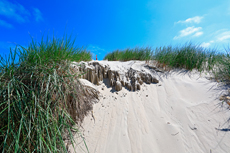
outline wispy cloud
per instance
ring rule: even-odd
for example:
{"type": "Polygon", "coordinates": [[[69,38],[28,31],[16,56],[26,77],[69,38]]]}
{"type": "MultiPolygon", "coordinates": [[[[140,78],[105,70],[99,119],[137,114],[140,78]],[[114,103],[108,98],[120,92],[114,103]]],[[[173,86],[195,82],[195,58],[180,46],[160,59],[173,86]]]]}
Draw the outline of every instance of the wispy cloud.
{"type": "Polygon", "coordinates": [[[22,23],[26,22],[28,18],[29,15],[30,17],[30,12],[23,7],[23,6],[18,3],[14,3],[16,4],[10,2],[6,0],[1,0],[0,3],[0,15],[4,16],[8,18],[15,19],[17,22],[22,23]]]}
{"type": "Polygon", "coordinates": [[[13,28],[13,25],[10,24],[5,21],[0,19],[0,26],[2,26],[8,28],[13,28]]]}
{"type": "Polygon", "coordinates": [[[217,36],[217,41],[224,41],[228,39],[230,39],[230,31],[226,31],[222,33],[217,36]]]}
{"type": "Polygon", "coordinates": [[[42,14],[40,10],[36,8],[33,8],[34,12],[33,13],[35,17],[35,19],[37,22],[42,21],[43,21],[43,19],[42,14]]]}
{"type": "Polygon", "coordinates": [[[14,43],[10,42],[8,42],[0,41],[0,48],[3,49],[7,49],[11,48],[14,49],[16,45],[14,43]]]}
{"type": "MultiPolygon", "coordinates": [[[[29,21],[29,17],[30,17],[32,13],[34,17],[37,22],[43,21],[43,19],[41,11],[37,8],[33,8],[33,10],[30,14],[30,11],[25,8],[20,4],[16,2],[14,3],[11,2],[6,0],[0,0],[0,16],[3,16],[9,19],[17,21],[19,23],[24,23],[29,21]]],[[[7,27],[11,27],[13,26],[5,21],[1,20],[1,21],[0,25],[3,26],[7,27]]]]}
{"type": "MultiPolygon", "coordinates": [[[[105,50],[97,46],[90,45],[86,48],[89,48],[87,49],[93,52],[104,51],[105,51],[105,50]]],[[[100,53],[99,52],[99,54],[100,54],[100,53]]]]}
{"type": "Polygon", "coordinates": [[[210,46],[211,45],[208,41],[208,43],[204,42],[200,45],[205,48],[206,48],[210,46]]]}
{"type": "Polygon", "coordinates": [[[216,31],[212,33],[211,32],[208,38],[212,38],[213,40],[207,42],[207,41],[202,43],[201,46],[206,48],[213,44],[218,45],[222,44],[223,45],[229,43],[230,37],[230,30],[226,29],[221,29],[216,31]]]}
{"type": "Polygon", "coordinates": [[[175,23],[200,23],[203,18],[202,16],[194,16],[196,17],[189,18],[185,20],[181,20],[175,23]]]}
{"type": "Polygon", "coordinates": [[[200,32],[197,32],[192,36],[196,37],[198,37],[204,34],[203,33],[201,30],[200,32]]]}
{"type": "Polygon", "coordinates": [[[95,45],[90,45],[86,48],[89,50],[91,51],[89,52],[91,52],[93,57],[91,58],[95,59],[96,57],[96,55],[100,55],[101,53],[105,51],[106,50],[95,45]]]}
{"type": "Polygon", "coordinates": [[[213,43],[215,42],[212,40],[208,42],[204,42],[199,46],[206,48],[207,48],[213,43]]]}
{"type": "Polygon", "coordinates": [[[176,39],[187,36],[194,34],[195,35],[192,35],[197,37],[202,35],[204,33],[200,30],[202,30],[202,27],[197,27],[191,26],[193,27],[188,27],[184,29],[179,32],[181,34],[178,36],[176,36],[172,39],[176,39]]]}

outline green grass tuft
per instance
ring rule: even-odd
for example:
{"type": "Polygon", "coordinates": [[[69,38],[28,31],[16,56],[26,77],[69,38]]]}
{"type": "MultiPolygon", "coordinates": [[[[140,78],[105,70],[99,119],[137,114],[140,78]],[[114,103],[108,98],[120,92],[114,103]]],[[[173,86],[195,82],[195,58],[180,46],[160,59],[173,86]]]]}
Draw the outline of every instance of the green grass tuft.
{"type": "Polygon", "coordinates": [[[3,152],[60,152],[67,152],[65,144],[65,140],[71,141],[73,144],[73,130],[78,132],[78,129],[74,129],[73,125],[81,121],[88,111],[92,109],[92,103],[90,97],[86,95],[80,83],[79,83],[70,66],[70,61],[91,60],[91,53],[83,49],[76,48],[73,41],[69,38],[57,39],[54,36],[52,40],[46,39],[45,42],[43,38],[40,43],[33,40],[32,41],[27,49],[21,46],[10,53],[8,60],[1,57],[0,64],[0,122],[0,151],[3,152]],[[17,55],[19,60],[17,62],[16,60],[17,55]],[[83,97],[83,96],[88,97],[88,99],[83,97]]]}
{"type": "Polygon", "coordinates": [[[106,59],[110,61],[121,61],[138,60],[150,60],[152,56],[152,52],[150,47],[143,48],[137,47],[132,49],[128,48],[124,50],[116,50],[108,54],[104,57],[104,61],[106,59]]]}
{"type": "Polygon", "coordinates": [[[210,70],[212,69],[215,64],[219,61],[219,55],[217,51],[215,50],[209,50],[198,45],[195,45],[191,43],[186,43],[186,44],[180,47],[181,46],[171,47],[173,46],[168,46],[160,47],[155,49],[153,59],[157,61],[161,64],[166,65],[172,68],[184,68],[190,70],[194,69],[198,69],[199,71],[210,70]]]}
{"type": "Polygon", "coordinates": [[[219,62],[217,66],[214,68],[218,70],[214,73],[216,78],[220,81],[224,82],[228,84],[230,84],[230,48],[227,48],[226,50],[226,54],[223,54],[218,56],[219,62]]]}
{"type": "Polygon", "coordinates": [[[170,69],[177,68],[191,70],[196,69],[201,72],[204,71],[212,73],[216,79],[216,80],[220,81],[224,81],[226,83],[230,83],[230,48],[226,49],[227,54],[222,53],[215,49],[211,49],[205,48],[199,45],[191,43],[186,43],[181,46],[173,46],[169,45],[169,46],[158,47],[154,49],[150,47],[142,48],[137,47],[132,49],[129,48],[124,50],[116,50],[108,54],[104,57],[104,61],[106,59],[110,61],[117,61],[140,60],[146,60],[144,61],[154,60],[157,62],[157,66],[166,68],[170,69]]]}

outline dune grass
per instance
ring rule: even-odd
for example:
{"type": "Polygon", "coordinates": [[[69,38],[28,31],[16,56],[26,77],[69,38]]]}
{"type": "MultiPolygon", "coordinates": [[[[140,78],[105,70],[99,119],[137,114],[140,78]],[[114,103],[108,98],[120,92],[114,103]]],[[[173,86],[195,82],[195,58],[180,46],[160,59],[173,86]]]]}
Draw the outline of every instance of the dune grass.
{"type": "Polygon", "coordinates": [[[27,48],[20,46],[10,53],[8,59],[1,57],[0,64],[0,148],[0,152],[24,152],[67,152],[65,144],[65,141],[69,141],[73,144],[73,131],[79,133],[77,129],[72,126],[81,121],[82,119],[92,107],[91,99],[84,90],[74,74],[70,66],[70,61],[78,61],[82,60],[86,61],[91,60],[91,53],[83,49],[75,47],[75,42],[71,38],[65,37],[62,39],[58,39],[54,37],[50,40],[48,37],[46,40],[42,39],[41,42],[32,41],[27,48]],[[15,60],[18,55],[18,61],[15,60]]]}
{"type": "Polygon", "coordinates": [[[230,84],[230,48],[227,48],[226,50],[226,54],[220,55],[219,56],[219,60],[220,58],[217,68],[217,72],[215,74],[216,78],[220,79],[219,80],[228,84],[230,84]]]}
{"type": "Polygon", "coordinates": [[[139,47],[136,47],[132,49],[130,48],[128,48],[124,50],[116,50],[108,54],[104,57],[104,61],[106,59],[110,61],[120,61],[137,60],[150,60],[152,57],[152,52],[150,47],[145,47],[147,48],[141,47],[143,48],[139,47]]]}
{"type": "Polygon", "coordinates": [[[200,71],[208,70],[209,71],[213,69],[213,66],[219,62],[222,56],[222,54],[218,53],[217,50],[212,50],[204,48],[198,45],[195,45],[191,43],[187,43],[182,46],[175,46],[177,47],[170,46],[166,46],[157,48],[154,50],[154,54],[153,59],[157,61],[161,64],[166,65],[172,68],[184,68],[188,70],[196,69],[200,71]]]}
{"type": "Polygon", "coordinates": [[[154,54],[153,59],[157,61],[159,63],[158,66],[167,66],[171,68],[183,68],[189,70],[197,69],[198,71],[203,72],[203,71],[211,73],[216,80],[216,81],[226,83],[224,84],[229,84],[230,82],[230,48],[226,49],[226,53],[220,52],[216,49],[210,49],[204,48],[198,45],[195,45],[191,43],[186,43],[186,44],[180,47],[176,47],[168,46],[157,48],[154,50],[154,54]]]}
{"type": "MultiPolygon", "coordinates": [[[[92,57],[91,53],[83,48],[79,48],[75,47],[75,41],[67,37],[60,39],[54,37],[51,39],[47,38],[43,39],[39,42],[33,40],[27,48],[20,46],[13,51],[7,59],[0,57],[0,149],[1,152],[67,152],[65,144],[67,140],[73,144],[73,131],[78,133],[78,129],[73,128],[76,123],[81,122],[88,111],[92,109],[92,104],[91,99],[95,97],[86,94],[70,66],[71,61],[89,61],[92,57]],[[15,58],[18,57],[18,62],[15,58]]],[[[216,50],[206,49],[200,46],[188,43],[182,46],[164,46],[153,49],[150,47],[143,48],[137,47],[132,49],[130,48],[123,50],[116,50],[106,55],[104,59],[111,61],[146,60],[144,61],[153,60],[157,61],[159,66],[167,66],[171,68],[184,68],[189,70],[196,69],[200,71],[211,71],[217,79],[230,83],[230,49],[226,49],[228,54],[220,53],[216,50]]]]}
{"type": "Polygon", "coordinates": [[[182,45],[174,46],[168,45],[170,46],[157,47],[153,50],[151,47],[141,48],[137,47],[132,49],[129,48],[124,50],[116,50],[108,54],[104,57],[104,61],[106,59],[110,61],[115,61],[120,60],[118,61],[139,60],[146,60],[144,61],[155,60],[158,67],[167,67],[168,69],[172,69],[177,68],[191,70],[196,69],[201,72],[204,71],[212,73],[218,81],[223,81],[227,83],[230,82],[230,48],[226,49],[227,54],[219,52],[217,49],[211,49],[205,48],[199,45],[189,42],[182,45]]]}

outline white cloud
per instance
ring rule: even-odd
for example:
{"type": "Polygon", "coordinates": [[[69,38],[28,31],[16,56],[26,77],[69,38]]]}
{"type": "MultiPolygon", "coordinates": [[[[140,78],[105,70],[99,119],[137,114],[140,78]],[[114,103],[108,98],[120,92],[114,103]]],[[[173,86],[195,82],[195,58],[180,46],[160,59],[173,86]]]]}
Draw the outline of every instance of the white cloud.
{"type": "Polygon", "coordinates": [[[204,34],[203,33],[201,30],[200,32],[196,32],[193,36],[198,37],[204,34]]]}
{"type": "Polygon", "coordinates": [[[214,40],[211,40],[210,43],[214,43],[215,42],[217,44],[229,43],[230,39],[230,30],[228,29],[222,29],[218,30],[212,33],[210,33],[209,37],[213,37],[214,40]]]}
{"type": "Polygon", "coordinates": [[[178,36],[176,36],[172,39],[176,39],[190,35],[196,32],[197,33],[193,36],[199,36],[203,34],[203,32],[199,30],[202,30],[202,27],[197,27],[197,28],[193,26],[191,27],[187,27],[187,28],[180,31],[180,35],[178,36]]]}
{"type": "Polygon", "coordinates": [[[211,42],[210,40],[210,43],[214,43],[213,39],[211,42]]]}
{"type": "Polygon", "coordinates": [[[14,43],[10,42],[8,42],[0,41],[0,48],[3,49],[11,49],[9,48],[14,49],[15,49],[15,45],[16,46],[14,43]]]}
{"type": "Polygon", "coordinates": [[[42,13],[41,13],[39,9],[35,8],[34,9],[34,13],[35,19],[37,22],[42,21],[43,21],[42,13]]]}
{"type": "Polygon", "coordinates": [[[204,42],[200,45],[205,48],[206,48],[210,46],[212,44],[210,42],[206,43],[207,42],[204,42]]]}
{"type": "Polygon", "coordinates": [[[5,21],[0,19],[0,26],[2,26],[8,28],[13,28],[13,25],[10,24],[5,21]]]}
{"type": "Polygon", "coordinates": [[[28,16],[30,16],[30,15],[29,11],[24,8],[23,6],[18,3],[16,3],[14,4],[6,0],[1,0],[0,3],[0,15],[2,15],[9,18],[17,20],[19,23],[23,23],[27,21],[28,16]]]}
{"type": "Polygon", "coordinates": [[[90,44],[87,48],[92,54],[92,59],[95,59],[96,57],[96,55],[100,55],[102,51],[103,52],[106,50],[97,46],[91,45],[90,44]]]}
{"type": "Polygon", "coordinates": [[[219,38],[217,39],[220,41],[222,41],[230,38],[230,35],[225,35],[219,38]]]}
{"type": "Polygon", "coordinates": [[[222,33],[218,36],[217,40],[219,41],[223,41],[226,40],[230,38],[230,31],[227,31],[222,33]]]}
{"type": "Polygon", "coordinates": [[[212,40],[208,42],[203,42],[200,46],[205,48],[209,47],[213,42],[214,44],[214,41],[212,40]]]}
{"type": "Polygon", "coordinates": [[[88,48],[88,50],[95,52],[101,51],[105,51],[105,50],[97,46],[89,45],[88,48]]]}
{"type": "Polygon", "coordinates": [[[230,35],[230,31],[227,29],[221,29],[219,30],[218,30],[214,32],[210,33],[210,35],[209,36],[214,38],[215,42],[219,42],[224,41],[228,39],[229,39],[230,35]]]}
{"type": "Polygon", "coordinates": [[[189,18],[185,20],[182,20],[181,22],[181,20],[175,23],[200,23],[203,18],[204,17],[198,16],[194,16],[196,17],[189,18]]]}

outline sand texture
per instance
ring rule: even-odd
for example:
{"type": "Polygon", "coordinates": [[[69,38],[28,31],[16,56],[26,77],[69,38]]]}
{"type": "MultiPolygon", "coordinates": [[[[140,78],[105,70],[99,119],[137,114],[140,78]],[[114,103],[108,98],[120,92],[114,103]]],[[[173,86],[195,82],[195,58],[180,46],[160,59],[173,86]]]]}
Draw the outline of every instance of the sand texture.
{"type": "MultiPolygon", "coordinates": [[[[101,94],[99,102],[93,106],[93,112],[87,116],[82,124],[81,131],[90,153],[230,153],[230,123],[226,123],[230,116],[230,110],[227,109],[227,104],[220,107],[221,102],[218,97],[226,91],[224,87],[217,83],[208,79],[208,75],[198,73],[197,71],[187,72],[182,70],[167,72],[151,72],[151,69],[147,68],[144,62],[135,61],[125,62],[116,62],[100,61],[100,63],[110,65],[111,69],[122,71],[121,73],[131,68],[140,71],[147,71],[155,76],[159,81],[159,83],[153,83],[149,84],[143,83],[140,90],[134,91],[130,91],[124,88],[117,92],[114,88],[109,86],[108,79],[104,79],[97,88],[101,94]]],[[[75,136],[76,143],[75,152],[87,152],[83,141],[77,136],[75,136]]],[[[74,152],[73,146],[68,146],[69,152],[74,152]]]]}

